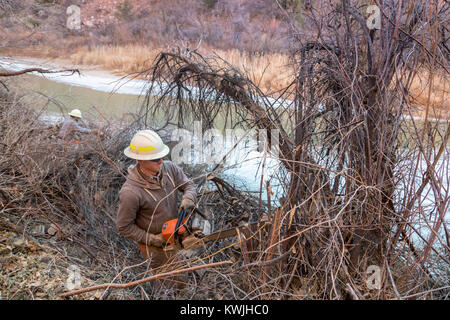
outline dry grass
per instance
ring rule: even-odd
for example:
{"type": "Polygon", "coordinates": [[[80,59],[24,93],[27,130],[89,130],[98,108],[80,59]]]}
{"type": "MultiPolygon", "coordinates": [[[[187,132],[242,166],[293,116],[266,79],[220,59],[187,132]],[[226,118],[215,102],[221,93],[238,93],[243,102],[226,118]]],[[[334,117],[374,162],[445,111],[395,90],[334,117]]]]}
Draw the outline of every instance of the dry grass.
{"type": "MultiPolygon", "coordinates": [[[[268,54],[260,56],[253,56],[249,54],[235,49],[229,50],[214,50],[209,48],[199,51],[203,54],[209,55],[214,54],[220,57],[225,61],[238,68],[240,71],[248,73],[251,80],[259,86],[265,93],[269,93],[281,90],[289,85],[293,79],[289,65],[289,57],[284,54],[268,54]]],[[[90,49],[87,47],[82,47],[76,50],[76,53],[70,55],[70,62],[74,64],[85,65],[96,65],[119,74],[127,74],[141,71],[150,67],[151,63],[160,51],[167,50],[166,48],[157,48],[133,44],[124,46],[100,46],[90,49]]]]}
{"type": "Polygon", "coordinates": [[[76,53],[72,54],[69,58],[72,63],[79,65],[97,65],[104,69],[111,70],[117,73],[130,73],[137,72],[150,67],[152,61],[159,51],[157,49],[146,46],[128,45],[122,47],[114,46],[102,46],[91,49],[84,47],[77,49],[76,53]]]}
{"type": "MultiPolygon", "coordinates": [[[[72,48],[72,54],[68,51],[62,54],[60,50],[52,47],[44,46],[37,48],[27,48],[13,51],[4,49],[0,50],[1,54],[14,56],[18,54],[28,56],[43,58],[54,58],[67,61],[71,64],[83,66],[97,66],[102,69],[111,71],[118,75],[124,75],[148,69],[159,52],[169,50],[164,48],[138,44],[130,44],[122,46],[112,46],[108,45],[92,47],[82,46],[72,48]]],[[[225,61],[239,69],[240,72],[247,73],[251,81],[255,83],[264,93],[269,95],[284,89],[294,80],[293,69],[288,55],[274,53],[262,55],[254,55],[234,49],[228,50],[216,50],[203,44],[199,51],[204,56],[216,55],[225,61]]],[[[410,92],[413,98],[411,102],[417,109],[414,115],[424,117],[426,112],[426,107],[429,101],[429,107],[428,117],[449,119],[450,103],[448,97],[450,86],[447,76],[435,74],[431,79],[428,70],[418,71],[412,83],[410,92]],[[429,90],[431,81],[431,92],[429,90]]]]}
{"type": "Polygon", "coordinates": [[[431,77],[428,71],[425,70],[421,72],[417,72],[416,76],[412,81],[411,87],[410,91],[413,99],[412,104],[418,108],[418,115],[425,117],[427,107],[429,104],[428,117],[449,119],[450,103],[449,99],[450,85],[448,78],[448,76],[440,74],[436,74],[431,77]]]}
{"type": "Polygon", "coordinates": [[[294,79],[292,75],[292,70],[288,55],[284,54],[268,54],[260,56],[252,56],[234,49],[233,50],[221,51],[216,51],[216,54],[241,71],[248,73],[251,80],[266,93],[270,93],[282,90],[288,86],[294,79]]]}
{"type": "MultiPolygon", "coordinates": [[[[284,89],[294,80],[293,70],[288,54],[277,54],[253,55],[235,49],[229,50],[215,50],[206,46],[198,52],[205,56],[216,55],[237,68],[242,72],[248,74],[251,81],[255,83],[265,94],[271,94],[284,89]]],[[[149,68],[159,52],[169,49],[136,44],[130,44],[122,46],[99,46],[92,48],[82,46],[74,49],[72,54],[69,54],[67,59],[70,64],[85,66],[97,66],[102,69],[111,71],[116,74],[121,75],[138,72],[149,68]]],[[[424,117],[426,112],[426,107],[429,103],[428,117],[449,119],[450,103],[448,97],[450,86],[447,76],[435,74],[431,79],[428,71],[424,70],[417,73],[412,82],[411,89],[412,103],[417,109],[414,115],[424,117]],[[431,92],[429,90],[431,81],[431,92]]],[[[50,47],[40,47],[39,50],[22,50],[22,54],[36,57],[55,58],[61,59],[61,53],[50,47]]],[[[13,54],[10,52],[3,52],[3,54],[13,54]]]]}

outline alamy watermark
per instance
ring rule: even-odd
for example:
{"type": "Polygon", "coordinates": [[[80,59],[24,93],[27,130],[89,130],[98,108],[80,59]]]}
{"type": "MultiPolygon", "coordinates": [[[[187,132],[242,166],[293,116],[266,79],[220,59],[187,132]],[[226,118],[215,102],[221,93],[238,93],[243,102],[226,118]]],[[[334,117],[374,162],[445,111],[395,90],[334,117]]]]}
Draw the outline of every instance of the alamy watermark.
{"type": "Polygon", "coordinates": [[[264,129],[254,129],[250,130],[236,129],[226,129],[224,133],[217,129],[211,128],[202,133],[202,125],[201,121],[195,121],[193,132],[183,129],[175,129],[172,133],[171,140],[178,142],[172,149],[171,154],[171,158],[174,163],[179,164],[185,163],[188,164],[215,164],[222,163],[230,165],[238,164],[248,159],[249,154],[253,158],[268,156],[272,158],[278,158],[279,152],[279,130],[275,129],[269,131],[264,129]]]}
{"type": "MultiPolygon", "coordinates": [[[[66,21],[66,25],[68,29],[73,30],[81,30],[81,10],[79,6],[75,5],[72,5],[66,8],[66,13],[68,16],[66,21]]],[[[366,21],[367,28],[371,30],[374,29],[381,29],[381,21],[380,8],[376,5],[369,5],[366,10],[366,13],[369,15],[366,21]]]]}
{"type": "Polygon", "coordinates": [[[373,289],[380,290],[381,288],[381,269],[379,266],[375,265],[371,265],[367,268],[366,273],[366,282],[367,288],[371,290],[373,289]]]}
{"type": "Polygon", "coordinates": [[[380,8],[376,5],[369,5],[366,10],[366,13],[369,15],[366,21],[366,24],[369,30],[376,29],[381,29],[381,21],[380,8]]]}
{"type": "Polygon", "coordinates": [[[81,288],[82,279],[79,267],[75,265],[70,265],[67,270],[68,270],[68,277],[66,281],[66,288],[69,290],[73,290],[81,288]]]}
{"type": "Polygon", "coordinates": [[[66,9],[66,13],[68,16],[66,22],[66,27],[71,30],[80,30],[81,28],[81,8],[75,5],[71,5],[66,9]]]}

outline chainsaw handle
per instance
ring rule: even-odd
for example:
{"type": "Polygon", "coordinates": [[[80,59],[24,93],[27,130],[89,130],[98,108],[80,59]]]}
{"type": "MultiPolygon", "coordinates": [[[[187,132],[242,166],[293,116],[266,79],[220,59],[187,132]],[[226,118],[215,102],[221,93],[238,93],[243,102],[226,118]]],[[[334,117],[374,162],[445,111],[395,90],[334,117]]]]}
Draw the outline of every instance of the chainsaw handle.
{"type": "MultiPolygon", "coordinates": [[[[182,247],[179,231],[183,226],[189,235],[193,232],[187,227],[185,223],[188,218],[187,216],[189,212],[185,209],[184,208],[180,208],[178,213],[178,217],[177,217],[174,230],[172,234],[174,241],[179,243],[182,247]]],[[[206,220],[207,220],[205,215],[195,207],[194,206],[194,211],[200,214],[206,220]]],[[[164,233],[164,226],[163,228],[163,235],[164,233]]],[[[168,224],[166,223],[165,227],[168,224]]],[[[171,220],[172,221],[176,219],[171,220]]]]}
{"type": "MultiPolygon", "coordinates": [[[[175,228],[173,236],[175,241],[178,240],[179,244],[182,246],[180,237],[179,236],[178,232],[180,228],[184,225],[185,216],[186,214],[186,210],[183,208],[182,208],[178,217],[175,228]]],[[[186,226],[185,225],[186,230],[188,230],[186,226]]]]}
{"type": "Polygon", "coordinates": [[[174,234],[178,234],[177,233],[179,229],[183,223],[185,214],[185,212],[184,208],[183,208],[178,216],[177,222],[175,228],[174,234]]]}

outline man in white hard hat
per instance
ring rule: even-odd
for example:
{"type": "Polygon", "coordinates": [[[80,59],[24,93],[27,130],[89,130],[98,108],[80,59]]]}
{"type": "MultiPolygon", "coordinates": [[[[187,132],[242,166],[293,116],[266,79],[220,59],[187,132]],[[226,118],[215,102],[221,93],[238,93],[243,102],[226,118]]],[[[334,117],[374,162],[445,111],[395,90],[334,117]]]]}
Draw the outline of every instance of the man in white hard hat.
{"type": "Polygon", "coordinates": [[[73,109],[72,111],[68,113],[70,117],[64,121],[58,134],[59,142],[72,142],[76,143],[79,141],[73,135],[78,132],[81,133],[91,133],[92,130],[83,127],[78,123],[82,118],[81,110],[77,109],[73,109]]]}
{"type": "Polygon", "coordinates": [[[186,177],[182,169],[172,162],[163,159],[170,151],[168,146],[164,144],[159,135],[151,130],[143,130],[136,133],[132,139],[130,145],[124,150],[124,154],[129,158],[137,160],[136,164],[129,167],[127,178],[119,193],[120,202],[116,224],[120,234],[137,242],[145,259],[151,257],[150,266],[156,268],[167,263],[172,254],[163,250],[165,242],[161,234],[162,227],[164,223],[177,217],[180,208],[188,209],[193,208],[196,197],[196,185],[186,177]],[[177,206],[177,191],[183,192],[181,206],[177,206]]]}

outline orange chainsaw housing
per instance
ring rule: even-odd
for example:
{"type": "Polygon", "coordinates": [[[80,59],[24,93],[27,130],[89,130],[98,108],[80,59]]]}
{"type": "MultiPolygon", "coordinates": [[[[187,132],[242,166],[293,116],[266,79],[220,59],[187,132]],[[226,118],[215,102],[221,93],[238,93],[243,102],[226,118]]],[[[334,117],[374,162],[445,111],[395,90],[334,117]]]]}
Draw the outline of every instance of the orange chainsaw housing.
{"type": "MultiPolygon", "coordinates": [[[[162,227],[162,233],[163,239],[167,242],[171,244],[174,244],[174,239],[175,239],[174,235],[177,222],[178,219],[174,219],[167,221],[162,227]]],[[[185,231],[186,233],[186,229],[183,224],[182,226],[181,224],[178,231],[178,235],[182,235],[185,231]]],[[[183,223],[187,223],[187,218],[185,218],[183,223]]]]}

